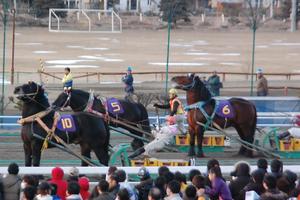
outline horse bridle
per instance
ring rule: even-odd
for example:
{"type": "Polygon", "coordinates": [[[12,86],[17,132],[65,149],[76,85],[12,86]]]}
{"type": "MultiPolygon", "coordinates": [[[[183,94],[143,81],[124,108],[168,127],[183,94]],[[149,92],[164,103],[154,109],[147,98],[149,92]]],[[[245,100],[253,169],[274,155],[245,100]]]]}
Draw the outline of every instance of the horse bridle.
{"type": "Polygon", "coordinates": [[[66,100],[62,106],[61,108],[64,108],[70,105],[71,93],[70,91],[69,93],[67,93],[68,96],[66,100]]]}
{"type": "Polygon", "coordinates": [[[193,76],[193,81],[190,83],[186,85],[181,85],[182,87],[182,89],[187,90],[189,90],[195,87],[196,81],[196,76],[193,76]]]}

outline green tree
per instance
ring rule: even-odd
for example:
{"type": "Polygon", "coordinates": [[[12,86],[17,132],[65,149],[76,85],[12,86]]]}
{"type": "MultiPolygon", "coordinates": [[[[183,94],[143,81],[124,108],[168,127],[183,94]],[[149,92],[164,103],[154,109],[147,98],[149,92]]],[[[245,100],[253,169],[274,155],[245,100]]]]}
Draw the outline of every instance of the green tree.
{"type": "MultiPolygon", "coordinates": [[[[64,1],[62,0],[34,0],[32,5],[34,10],[37,17],[47,17],[49,13],[49,9],[52,8],[65,8],[64,1]]],[[[64,17],[66,14],[66,12],[59,12],[57,13],[60,17],[64,17]]]]}
{"type": "Polygon", "coordinates": [[[188,1],[186,0],[161,0],[159,7],[161,12],[162,12],[162,20],[168,22],[169,18],[170,18],[172,23],[176,24],[177,21],[182,19],[186,21],[190,21],[189,17],[188,6],[188,1]]]}

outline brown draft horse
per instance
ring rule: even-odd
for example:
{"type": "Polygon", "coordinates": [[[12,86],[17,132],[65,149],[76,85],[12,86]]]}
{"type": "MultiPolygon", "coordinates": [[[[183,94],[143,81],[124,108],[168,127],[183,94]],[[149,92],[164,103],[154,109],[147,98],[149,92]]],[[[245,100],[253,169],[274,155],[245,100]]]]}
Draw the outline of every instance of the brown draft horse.
{"type": "MultiPolygon", "coordinates": [[[[216,100],[212,98],[209,91],[199,77],[193,74],[186,76],[177,76],[171,79],[173,83],[175,88],[184,90],[186,91],[187,103],[188,105],[192,105],[201,102],[203,105],[201,111],[198,107],[192,108],[188,111],[188,115],[189,133],[191,137],[190,143],[189,156],[194,156],[195,154],[194,145],[195,147],[195,136],[197,136],[198,147],[197,156],[202,157],[204,156],[202,148],[202,143],[204,132],[204,127],[198,124],[197,122],[201,122],[204,124],[208,121],[206,116],[204,115],[213,116],[211,121],[223,128],[232,127],[236,129],[241,139],[247,142],[252,144],[254,140],[255,131],[256,129],[257,115],[255,106],[250,102],[244,99],[238,98],[232,98],[228,100],[230,103],[235,114],[233,118],[224,118],[213,114],[215,110],[216,100]]],[[[238,154],[247,156],[252,158],[252,150],[245,147],[241,146],[238,154]]]]}

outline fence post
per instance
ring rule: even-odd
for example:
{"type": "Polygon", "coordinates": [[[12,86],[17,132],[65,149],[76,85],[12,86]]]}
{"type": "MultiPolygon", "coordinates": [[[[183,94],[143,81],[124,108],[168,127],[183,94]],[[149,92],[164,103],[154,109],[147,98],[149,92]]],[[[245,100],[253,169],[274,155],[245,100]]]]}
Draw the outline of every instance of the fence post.
{"type": "Polygon", "coordinates": [[[225,74],[227,73],[223,73],[223,82],[225,82],[225,74]]]}
{"type": "Polygon", "coordinates": [[[98,82],[100,85],[100,73],[97,73],[98,78],[98,82]]]}
{"type": "Polygon", "coordinates": [[[288,87],[286,85],[284,88],[284,95],[287,96],[288,94],[288,87]]]}
{"type": "Polygon", "coordinates": [[[87,77],[87,84],[89,81],[89,76],[88,75],[89,73],[88,72],[86,73],[87,77]]]}

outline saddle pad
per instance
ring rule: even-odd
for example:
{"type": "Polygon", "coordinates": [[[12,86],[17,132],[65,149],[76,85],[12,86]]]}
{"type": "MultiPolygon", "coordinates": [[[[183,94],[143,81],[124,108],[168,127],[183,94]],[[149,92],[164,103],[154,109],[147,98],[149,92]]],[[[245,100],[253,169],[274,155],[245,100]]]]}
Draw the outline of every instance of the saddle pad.
{"type": "Polygon", "coordinates": [[[57,125],[57,129],[58,129],[65,132],[75,132],[76,130],[76,126],[74,122],[73,116],[71,115],[69,115],[65,114],[67,115],[62,115],[58,121],[57,125]]]}
{"type": "Polygon", "coordinates": [[[115,98],[110,98],[108,99],[107,99],[106,103],[108,112],[111,114],[115,115],[124,113],[123,107],[122,106],[119,100],[115,98]]]}
{"type": "Polygon", "coordinates": [[[218,102],[218,106],[216,112],[217,115],[224,118],[233,118],[235,115],[235,113],[233,108],[231,104],[228,100],[221,100],[218,102]]]}

